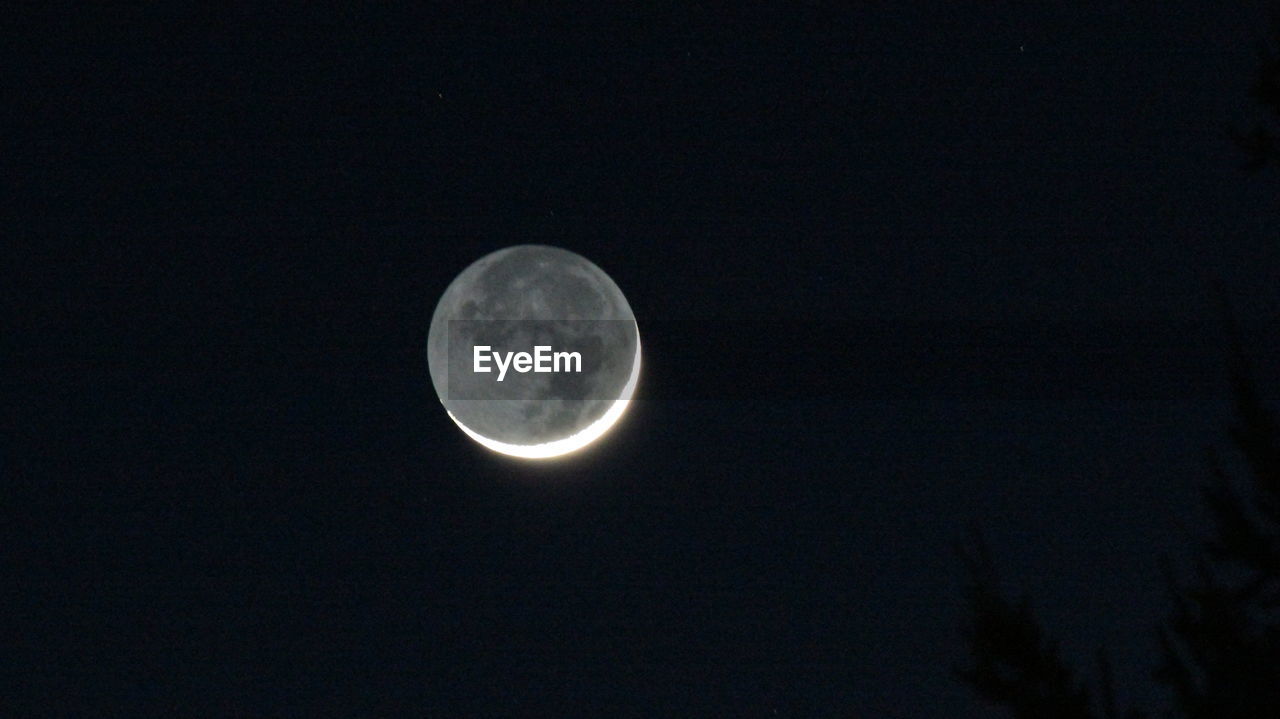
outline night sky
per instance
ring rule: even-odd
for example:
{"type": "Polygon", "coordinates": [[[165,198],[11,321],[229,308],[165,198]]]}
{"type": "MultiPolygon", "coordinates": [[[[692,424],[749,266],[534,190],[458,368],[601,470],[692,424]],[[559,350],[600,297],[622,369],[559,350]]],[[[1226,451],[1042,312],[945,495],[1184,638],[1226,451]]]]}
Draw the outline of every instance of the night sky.
{"type": "Polygon", "coordinates": [[[291,11],[225,7],[29,13],[10,25],[2,152],[10,297],[21,311],[6,327],[4,500],[0,714],[63,715],[800,716],[989,717],[951,670],[965,658],[963,572],[956,552],[970,526],[984,528],[1009,589],[1025,593],[1082,669],[1104,643],[1117,657],[1122,696],[1155,709],[1167,698],[1147,679],[1156,658],[1155,624],[1166,614],[1159,555],[1185,556],[1204,523],[1195,490],[1230,418],[1225,333],[1213,286],[1225,287],[1271,398],[1280,397],[1279,177],[1246,174],[1229,134],[1259,117],[1247,95],[1268,19],[1267,3],[806,3],[778,12],[723,13],[703,5],[640,3],[625,12],[395,8],[291,11]],[[464,437],[443,412],[427,373],[425,342],[432,309],[453,277],[484,253],[523,242],[563,246],[599,264],[628,296],[645,346],[638,401],[602,441],[567,459],[534,465],[492,454],[464,437]]]}

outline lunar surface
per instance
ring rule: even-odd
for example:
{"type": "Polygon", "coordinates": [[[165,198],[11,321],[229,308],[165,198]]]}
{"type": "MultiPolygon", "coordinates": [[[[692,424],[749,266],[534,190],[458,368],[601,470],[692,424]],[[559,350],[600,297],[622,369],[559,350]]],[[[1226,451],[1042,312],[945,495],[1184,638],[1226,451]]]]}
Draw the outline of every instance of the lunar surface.
{"type": "Polygon", "coordinates": [[[581,448],[602,436],[623,414],[635,392],[640,370],[640,342],[634,316],[620,289],[599,267],[575,253],[549,246],[520,245],[493,252],[467,267],[448,287],[433,313],[427,344],[429,369],[434,388],[449,416],[468,436],[491,450],[523,458],[553,458],[581,448]],[[536,346],[580,356],[580,362],[557,364],[553,372],[510,361],[517,352],[533,353],[536,346]],[[480,373],[475,359],[477,346],[489,349],[488,373],[480,373]],[[507,360],[505,373],[498,372],[503,355],[507,360]]]}

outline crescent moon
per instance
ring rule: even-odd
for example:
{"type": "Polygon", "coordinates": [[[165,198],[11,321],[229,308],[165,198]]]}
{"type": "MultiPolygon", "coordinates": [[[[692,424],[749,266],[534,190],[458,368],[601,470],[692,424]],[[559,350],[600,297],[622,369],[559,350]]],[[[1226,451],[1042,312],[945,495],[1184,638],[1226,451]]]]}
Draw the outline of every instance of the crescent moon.
{"type": "Polygon", "coordinates": [[[576,451],[590,444],[607,432],[621,417],[629,406],[638,382],[641,363],[640,337],[637,329],[636,336],[636,350],[630,373],[621,395],[601,417],[575,434],[562,439],[539,444],[525,445],[505,443],[484,436],[473,431],[455,417],[451,411],[446,413],[464,433],[483,446],[498,453],[525,459],[547,459],[559,457],[576,451]]]}

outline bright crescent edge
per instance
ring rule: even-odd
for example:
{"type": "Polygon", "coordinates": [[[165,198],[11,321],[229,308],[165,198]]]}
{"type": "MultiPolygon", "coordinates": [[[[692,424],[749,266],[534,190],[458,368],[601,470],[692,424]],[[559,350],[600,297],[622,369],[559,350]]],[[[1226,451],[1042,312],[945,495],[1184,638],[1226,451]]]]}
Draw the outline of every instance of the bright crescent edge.
{"type": "Polygon", "coordinates": [[[641,362],[641,351],[639,334],[637,326],[636,337],[637,345],[633,367],[622,394],[601,417],[578,433],[560,440],[532,445],[523,445],[500,442],[477,433],[466,426],[447,410],[448,415],[463,432],[486,448],[507,455],[525,459],[548,459],[558,457],[586,447],[607,432],[621,417],[630,403],[638,382],[641,362]]]}

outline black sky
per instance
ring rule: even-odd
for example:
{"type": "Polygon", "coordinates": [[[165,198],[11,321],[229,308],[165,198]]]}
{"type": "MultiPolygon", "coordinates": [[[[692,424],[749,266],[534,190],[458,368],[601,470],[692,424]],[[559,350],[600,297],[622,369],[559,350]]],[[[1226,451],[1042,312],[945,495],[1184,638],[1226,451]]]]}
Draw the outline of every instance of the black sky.
{"type": "Polygon", "coordinates": [[[1159,3],[805,5],[804,9],[724,15],[699,5],[567,14],[533,11],[148,9],[23,17],[13,42],[3,162],[19,305],[3,473],[17,500],[4,540],[7,672],[19,712],[90,714],[410,714],[983,716],[949,669],[963,657],[958,542],[971,522],[985,526],[1011,586],[1030,592],[1073,658],[1113,646],[1130,698],[1160,702],[1146,680],[1162,605],[1158,552],[1182,552],[1199,519],[1194,488],[1228,417],[1223,337],[1210,286],[1224,282],[1275,394],[1280,275],[1275,176],[1246,177],[1227,133],[1254,117],[1247,95],[1267,4],[1159,3]],[[646,352],[640,400],[601,444],[556,465],[531,466],[485,454],[451,424],[432,393],[423,349],[431,310],[449,281],[471,261],[504,245],[556,244],[591,258],[618,282],[636,313],[646,352]]]}

